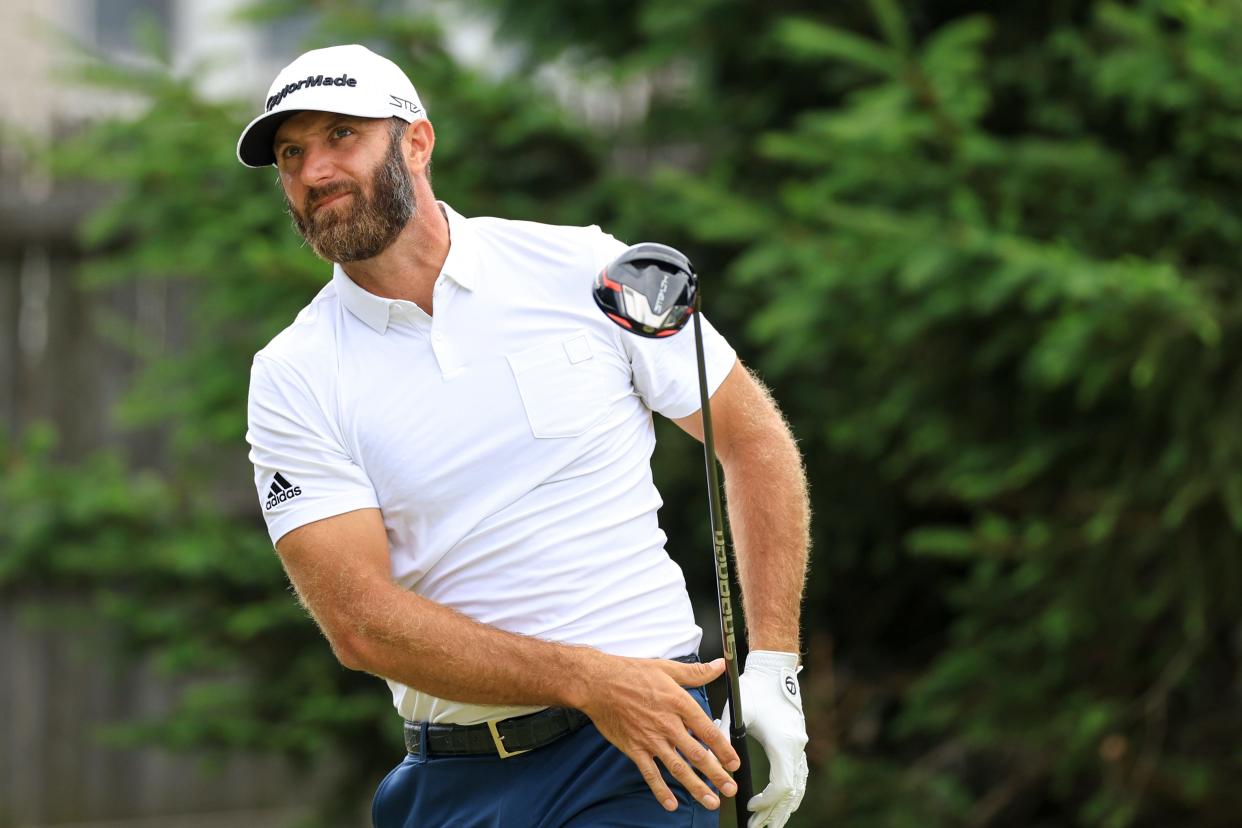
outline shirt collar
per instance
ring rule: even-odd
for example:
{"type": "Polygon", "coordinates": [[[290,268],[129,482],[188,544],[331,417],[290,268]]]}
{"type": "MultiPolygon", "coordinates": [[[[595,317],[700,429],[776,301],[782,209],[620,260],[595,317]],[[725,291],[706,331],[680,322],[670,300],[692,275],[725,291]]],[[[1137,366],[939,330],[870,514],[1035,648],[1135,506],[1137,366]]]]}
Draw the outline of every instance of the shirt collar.
{"type": "MultiPolygon", "coordinates": [[[[466,289],[476,291],[479,284],[477,240],[467,220],[445,203],[435,202],[441,207],[449,223],[450,239],[450,249],[440,273],[466,289]]],[[[348,276],[339,264],[334,264],[333,280],[342,303],[351,313],[378,333],[383,334],[387,330],[392,306],[400,301],[378,296],[363,289],[348,276]]]]}
{"type": "Polygon", "coordinates": [[[443,202],[436,202],[442,208],[450,227],[450,249],[442,269],[442,274],[451,278],[460,285],[471,291],[477,290],[479,286],[479,255],[477,239],[469,221],[443,202]]]}

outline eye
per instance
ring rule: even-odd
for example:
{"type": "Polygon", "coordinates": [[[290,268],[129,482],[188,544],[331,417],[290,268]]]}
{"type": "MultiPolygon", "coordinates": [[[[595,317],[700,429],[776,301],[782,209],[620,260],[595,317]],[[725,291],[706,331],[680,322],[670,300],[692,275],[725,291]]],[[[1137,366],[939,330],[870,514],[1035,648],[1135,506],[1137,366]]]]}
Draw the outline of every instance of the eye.
{"type": "Polygon", "coordinates": [[[353,130],[349,127],[345,126],[338,126],[333,129],[331,134],[334,139],[340,139],[353,134],[353,130]]]}
{"type": "Polygon", "coordinates": [[[288,159],[294,157],[300,153],[300,148],[295,145],[289,144],[282,149],[280,154],[282,159],[288,159]]]}

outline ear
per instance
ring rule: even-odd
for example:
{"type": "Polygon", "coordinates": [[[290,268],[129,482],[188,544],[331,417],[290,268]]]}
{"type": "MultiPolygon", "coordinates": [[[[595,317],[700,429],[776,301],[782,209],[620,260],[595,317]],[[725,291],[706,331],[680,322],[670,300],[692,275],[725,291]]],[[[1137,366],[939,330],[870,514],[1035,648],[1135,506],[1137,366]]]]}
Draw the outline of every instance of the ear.
{"type": "Polygon", "coordinates": [[[403,137],[403,148],[406,160],[411,170],[419,174],[424,174],[431,159],[435,141],[434,129],[429,121],[425,119],[421,119],[410,124],[403,137]]]}

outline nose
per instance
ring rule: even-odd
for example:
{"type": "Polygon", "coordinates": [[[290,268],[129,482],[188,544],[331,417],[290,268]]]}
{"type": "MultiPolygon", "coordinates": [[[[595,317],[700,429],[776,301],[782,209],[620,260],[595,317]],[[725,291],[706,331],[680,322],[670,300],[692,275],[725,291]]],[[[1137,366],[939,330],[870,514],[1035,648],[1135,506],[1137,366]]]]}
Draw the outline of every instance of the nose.
{"type": "Polygon", "coordinates": [[[317,146],[307,146],[302,149],[302,155],[299,173],[299,178],[304,185],[310,187],[321,186],[334,178],[334,169],[330,153],[317,146]]]}

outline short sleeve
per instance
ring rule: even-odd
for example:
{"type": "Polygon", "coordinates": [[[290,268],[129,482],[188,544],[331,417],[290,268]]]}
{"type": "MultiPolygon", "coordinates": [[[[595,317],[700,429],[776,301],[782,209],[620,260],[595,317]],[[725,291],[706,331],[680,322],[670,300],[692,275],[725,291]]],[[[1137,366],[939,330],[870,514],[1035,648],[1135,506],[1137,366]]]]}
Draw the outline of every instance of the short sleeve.
{"type": "Polygon", "coordinates": [[[378,500],[368,477],[343,448],[324,409],[299,375],[279,363],[259,356],[253,363],[248,404],[248,440],[260,504],[273,545],[289,531],[311,522],[363,508],[378,508],[378,500]]]}
{"type": "MultiPolygon", "coordinates": [[[[670,337],[654,339],[621,333],[620,340],[630,362],[632,378],[635,389],[648,408],[672,419],[688,416],[700,410],[701,404],[692,318],[680,332],[670,337]]],[[[737,362],[736,352],[702,314],[699,320],[702,330],[708,394],[713,395],[737,362]]],[[[597,232],[593,242],[596,273],[620,256],[629,246],[593,226],[597,232]]]]}

